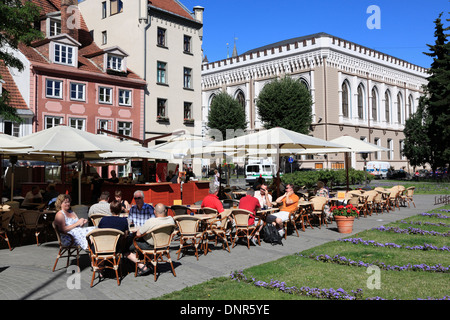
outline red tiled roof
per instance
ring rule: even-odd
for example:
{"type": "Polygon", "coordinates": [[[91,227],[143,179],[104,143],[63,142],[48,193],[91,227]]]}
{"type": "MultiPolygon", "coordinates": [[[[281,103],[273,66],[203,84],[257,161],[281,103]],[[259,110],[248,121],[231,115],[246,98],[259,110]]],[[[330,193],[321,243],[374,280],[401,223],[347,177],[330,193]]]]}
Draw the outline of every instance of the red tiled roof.
{"type": "Polygon", "coordinates": [[[13,78],[3,61],[0,61],[0,75],[3,81],[5,81],[2,86],[7,92],[8,90],[10,100],[9,105],[17,109],[29,109],[18,88],[17,87],[13,78]]]}
{"type": "Polygon", "coordinates": [[[182,16],[191,20],[195,20],[194,19],[186,9],[174,0],[148,0],[149,4],[156,7],[176,14],[182,16]]]}
{"type": "MultiPolygon", "coordinates": [[[[99,48],[93,40],[83,16],[80,14],[81,19],[80,22],[80,29],[78,29],[78,37],[77,41],[81,43],[78,52],[78,70],[107,74],[88,58],[85,56],[99,52],[103,52],[103,50],[99,48]]],[[[48,64],[51,64],[49,57],[44,57],[42,53],[39,52],[38,47],[49,42],[45,40],[38,40],[28,47],[23,45],[19,45],[20,51],[31,61],[48,64]]],[[[39,6],[42,10],[41,14],[45,15],[51,12],[60,11],[61,5],[61,0],[26,0],[32,2],[39,6]]],[[[128,74],[125,78],[138,79],[143,80],[137,75],[128,69],[128,74]]],[[[66,68],[72,68],[71,66],[66,68]]],[[[115,75],[110,77],[116,77],[115,75]]]]}

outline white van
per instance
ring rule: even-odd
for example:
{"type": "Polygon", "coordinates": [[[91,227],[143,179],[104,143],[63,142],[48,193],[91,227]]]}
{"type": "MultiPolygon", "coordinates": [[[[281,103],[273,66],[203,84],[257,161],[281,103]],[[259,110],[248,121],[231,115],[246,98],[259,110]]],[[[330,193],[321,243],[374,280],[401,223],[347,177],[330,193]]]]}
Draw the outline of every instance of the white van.
{"type": "Polygon", "coordinates": [[[390,169],[390,164],[389,162],[375,161],[369,161],[366,167],[366,171],[373,175],[377,178],[381,178],[383,179],[387,178],[387,174],[389,167],[390,169]]]}
{"type": "Polygon", "coordinates": [[[253,184],[261,175],[266,181],[272,178],[275,174],[276,176],[276,165],[274,164],[261,164],[256,163],[252,164],[247,164],[245,168],[245,177],[246,183],[251,184],[253,184]]]}

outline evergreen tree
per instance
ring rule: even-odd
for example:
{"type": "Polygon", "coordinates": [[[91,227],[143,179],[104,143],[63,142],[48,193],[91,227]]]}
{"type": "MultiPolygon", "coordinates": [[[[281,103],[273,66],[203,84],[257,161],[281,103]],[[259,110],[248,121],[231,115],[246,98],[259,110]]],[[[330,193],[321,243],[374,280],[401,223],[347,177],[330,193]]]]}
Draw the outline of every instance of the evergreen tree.
{"type": "Polygon", "coordinates": [[[430,52],[424,53],[434,59],[428,72],[431,75],[427,78],[428,82],[424,89],[424,94],[419,101],[418,111],[405,123],[405,147],[403,153],[410,161],[414,165],[429,163],[434,172],[438,167],[447,165],[450,159],[450,49],[450,45],[447,39],[448,35],[444,33],[450,28],[444,28],[441,20],[442,12],[435,21],[435,32],[436,42],[432,45],[428,45],[430,52]]]}
{"type": "MultiPolygon", "coordinates": [[[[40,14],[40,9],[30,1],[14,0],[0,0],[0,63],[4,63],[8,67],[12,67],[22,71],[24,67],[21,61],[12,54],[10,50],[17,50],[20,42],[29,45],[33,41],[43,37],[42,33],[33,26],[38,19],[40,14]]],[[[3,92],[0,97],[0,117],[18,122],[23,121],[17,114],[16,109],[9,106],[9,96],[7,92],[3,92]]]]}
{"type": "Polygon", "coordinates": [[[221,92],[213,98],[208,116],[208,123],[207,125],[211,131],[211,129],[215,129],[219,130],[222,135],[223,140],[227,139],[227,129],[232,131],[235,130],[245,130],[247,125],[245,118],[245,112],[243,108],[239,102],[231,96],[225,92],[221,92]]]}
{"type": "Polygon", "coordinates": [[[275,127],[280,127],[304,134],[308,134],[312,119],[312,113],[311,109],[312,103],[312,98],[306,86],[299,80],[295,80],[289,77],[275,80],[265,85],[258,96],[257,103],[257,110],[265,128],[269,129],[275,127]]]}

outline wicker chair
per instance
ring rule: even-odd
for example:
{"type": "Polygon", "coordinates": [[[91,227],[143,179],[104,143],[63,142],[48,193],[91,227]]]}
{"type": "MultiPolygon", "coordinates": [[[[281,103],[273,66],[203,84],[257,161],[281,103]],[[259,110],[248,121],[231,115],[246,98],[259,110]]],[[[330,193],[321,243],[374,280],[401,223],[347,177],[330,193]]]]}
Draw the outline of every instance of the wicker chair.
{"type": "Polygon", "coordinates": [[[198,246],[202,243],[204,236],[204,232],[199,231],[199,224],[201,220],[197,217],[189,215],[181,215],[179,216],[175,216],[174,219],[176,221],[178,228],[178,232],[180,235],[180,246],[177,252],[178,255],[177,260],[179,260],[180,256],[181,250],[191,246],[195,248],[195,255],[198,261],[198,246]]]}
{"type": "Polygon", "coordinates": [[[241,209],[233,209],[231,214],[235,222],[236,231],[235,235],[233,239],[233,243],[232,247],[233,249],[236,243],[236,239],[245,237],[247,240],[247,246],[250,250],[250,238],[256,230],[256,225],[249,226],[248,223],[249,217],[252,212],[247,210],[241,209]]]}
{"type": "Polygon", "coordinates": [[[185,215],[189,214],[191,210],[186,206],[180,205],[173,205],[169,208],[172,210],[174,216],[181,215],[185,215]]]}
{"type": "Polygon", "coordinates": [[[328,200],[326,197],[321,197],[317,196],[312,198],[309,201],[313,203],[312,206],[312,210],[311,215],[314,216],[318,217],[319,221],[319,228],[321,228],[322,222],[322,218],[328,228],[327,218],[323,219],[324,214],[324,207],[328,200]]]}
{"type": "Polygon", "coordinates": [[[91,231],[86,235],[89,245],[89,253],[91,260],[91,264],[93,271],[90,287],[92,287],[95,278],[95,274],[102,271],[106,268],[113,269],[115,272],[118,286],[120,284],[120,280],[118,272],[121,260],[121,253],[118,253],[117,246],[120,237],[124,235],[124,233],[118,229],[106,228],[101,229],[97,228],[91,231]]]}
{"type": "Polygon", "coordinates": [[[371,191],[367,191],[365,194],[367,197],[364,208],[364,210],[366,216],[366,212],[370,217],[372,215],[375,204],[375,198],[378,194],[378,192],[374,190],[369,190],[371,191]]]}
{"type": "Polygon", "coordinates": [[[89,217],[92,222],[93,226],[98,227],[100,220],[104,217],[110,215],[99,213],[93,213],[95,214],[91,214],[89,217]]]}
{"type": "Polygon", "coordinates": [[[26,210],[21,213],[25,232],[32,232],[34,231],[35,236],[37,245],[39,246],[39,240],[38,238],[41,232],[45,228],[45,224],[41,221],[40,221],[43,214],[41,212],[33,210],[26,210]]]}
{"type": "MultiPolygon", "coordinates": [[[[170,246],[175,229],[175,225],[171,224],[163,225],[154,228],[148,232],[138,237],[135,237],[133,241],[137,252],[143,259],[138,262],[145,264],[149,262],[153,265],[154,273],[154,281],[158,280],[157,279],[157,268],[158,262],[166,262],[170,263],[173,275],[176,277],[176,275],[169,251],[170,251],[170,246]],[[148,250],[144,250],[139,247],[135,241],[139,238],[144,238],[151,236],[153,240],[153,249],[148,250]],[[164,255],[168,259],[164,260],[164,255]]],[[[138,266],[136,262],[135,276],[137,276],[138,266]]]]}
{"type": "Polygon", "coordinates": [[[213,208],[207,207],[203,207],[205,208],[201,208],[199,211],[200,214],[218,214],[218,210],[217,210],[213,208]]]}
{"type": "Polygon", "coordinates": [[[219,238],[222,242],[222,248],[225,249],[225,245],[228,252],[230,253],[230,248],[228,244],[228,237],[230,237],[230,243],[232,243],[231,234],[231,223],[228,215],[226,215],[220,218],[215,219],[215,221],[211,222],[209,225],[209,227],[215,236],[215,245],[216,247],[219,238]]]}
{"type": "Polygon", "coordinates": [[[56,225],[54,221],[52,224],[54,230],[56,234],[59,245],[59,249],[55,263],[52,271],[54,272],[58,262],[61,257],[64,257],[64,254],[67,254],[67,263],[66,267],[68,267],[70,258],[75,252],[76,250],[76,255],[77,265],[79,268],[79,254],[81,250],[81,246],[75,245],[75,241],[72,235],[68,234],[64,234],[67,235],[71,240],[71,241],[69,245],[64,245],[61,240],[61,234],[56,225]]]}
{"type": "Polygon", "coordinates": [[[12,250],[11,247],[8,237],[9,227],[10,229],[10,223],[13,217],[14,213],[14,211],[10,209],[11,208],[7,205],[3,205],[5,206],[2,206],[1,211],[3,212],[1,216],[0,235],[0,239],[2,239],[6,241],[8,245],[10,251],[12,250]]]}
{"type": "Polygon", "coordinates": [[[300,222],[302,225],[302,230],[305,231],[305,219],[311,228],[313,228],[309,220],[309,213],[304,207],[300,206],[298,208],[290,212],[289,217],[284,223],[284,229],[285,231],[284,236],[286,240],[287,236],[287,233],[288,225],[292,225],[294,228],[298,237],[299,237],[299,235],[298,230],[296,225],[300,222]]]}
{"type": "Polygon", "coordinates": [[[404,194],[401,196],[404,202],[407,202],[408,204],[408,207],[410,207],[410,205],[409,203],[412,202],[414,206],[415,207],[416,207],[414,202],[413,197],[415,189],[415,186],[411,186],[413,187],[408,187],[406,190],[406,194],[404,194]]]}

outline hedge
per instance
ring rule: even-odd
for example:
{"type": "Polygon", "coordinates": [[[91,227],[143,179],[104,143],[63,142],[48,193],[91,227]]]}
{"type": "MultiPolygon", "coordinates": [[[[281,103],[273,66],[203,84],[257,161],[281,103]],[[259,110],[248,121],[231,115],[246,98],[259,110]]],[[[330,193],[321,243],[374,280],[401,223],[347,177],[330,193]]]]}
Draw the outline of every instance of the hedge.
{"type": "MultiPolygon", "coordinates": [[[[325,182],[328,187],[333,186],[342,185],[340,186],[346,185],[346,172],[344,169],[338,170],[334,170],[324,169],[326,170],[306,171],[298,171],[291,173],[285,173],[281,178],[282,182],[285,184],[289,183],[299,187],[305,186],[307,188],[313,188],[319,180],[325,182]]],[[[350,167],[349,172],[349,184],[359,184],[363,183],[366,179],[370,182],[375,177],[361,170],[356,170],[350,167]]]]}

